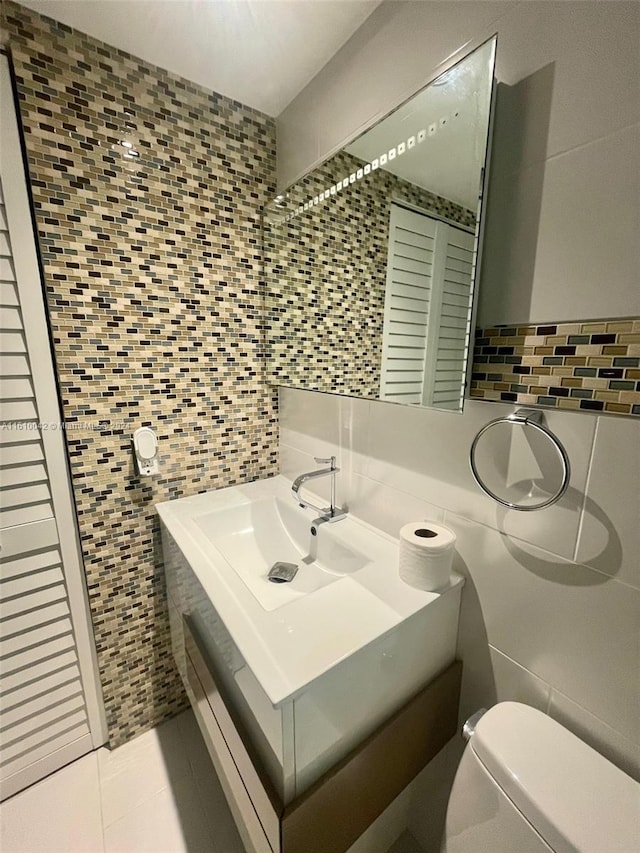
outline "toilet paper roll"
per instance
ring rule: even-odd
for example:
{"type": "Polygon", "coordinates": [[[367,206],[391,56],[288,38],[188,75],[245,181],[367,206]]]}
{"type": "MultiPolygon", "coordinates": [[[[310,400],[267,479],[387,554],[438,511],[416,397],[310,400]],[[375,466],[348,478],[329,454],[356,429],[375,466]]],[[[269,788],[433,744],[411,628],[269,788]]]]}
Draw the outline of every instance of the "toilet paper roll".
{"type": "Polygon", "coordinates": [[[403,581],[416,588],[429,591],[436,591],[446,586],[449,582],[455,548],[456,536],[454,532],[444,526],[422,521],[408,524],[402,527],[400,531],[399,562],[399,574],[403,581]]]}

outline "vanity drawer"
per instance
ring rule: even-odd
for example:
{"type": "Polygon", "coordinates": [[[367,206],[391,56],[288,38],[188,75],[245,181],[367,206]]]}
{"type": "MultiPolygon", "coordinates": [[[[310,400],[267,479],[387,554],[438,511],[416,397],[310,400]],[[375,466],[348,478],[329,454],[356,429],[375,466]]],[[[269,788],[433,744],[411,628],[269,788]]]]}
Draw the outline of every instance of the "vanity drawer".
{"type": "Polygon", "coordinates": [[[187,680],[195,698],[195,711],[206,739],[207,745],[245,845],[251,853],[280,853],[280,808],[267,780],[263,780],[227,708],[214,679],[214,675],[206,654],[190,625],[189,617],[183,615],[183,628],[185,645],[187,680]]]}

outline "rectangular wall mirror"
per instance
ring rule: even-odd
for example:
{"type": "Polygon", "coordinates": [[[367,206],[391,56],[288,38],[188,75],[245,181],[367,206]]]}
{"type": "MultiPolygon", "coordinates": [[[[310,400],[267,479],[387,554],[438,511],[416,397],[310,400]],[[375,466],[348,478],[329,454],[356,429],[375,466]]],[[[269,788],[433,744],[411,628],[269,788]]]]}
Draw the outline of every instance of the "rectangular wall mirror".
{"type": "Polygon", "coordinates": [[[277,385],[460,411],[465,397],[474,303],[477,293],[477,269],[493,85],[496,42],[493,37],[275,199],[264,210],[264,249],[266,265],[267,373],[277,385]]]}

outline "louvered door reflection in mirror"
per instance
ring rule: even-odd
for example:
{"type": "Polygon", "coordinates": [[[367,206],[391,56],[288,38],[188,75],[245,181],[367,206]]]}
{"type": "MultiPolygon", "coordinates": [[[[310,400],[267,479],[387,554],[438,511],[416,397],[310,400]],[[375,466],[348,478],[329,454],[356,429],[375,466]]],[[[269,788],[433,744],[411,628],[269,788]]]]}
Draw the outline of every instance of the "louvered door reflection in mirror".
{"type": "Polygon", "coordinates": [[[428,212],[391,204],[383,329],[380,399],[456,410],[461,408],[463,388],[459,379],[465,372],[467,328],[471,303],[474,232],[463,227],[455,227],[430,216],[428,212]]]}

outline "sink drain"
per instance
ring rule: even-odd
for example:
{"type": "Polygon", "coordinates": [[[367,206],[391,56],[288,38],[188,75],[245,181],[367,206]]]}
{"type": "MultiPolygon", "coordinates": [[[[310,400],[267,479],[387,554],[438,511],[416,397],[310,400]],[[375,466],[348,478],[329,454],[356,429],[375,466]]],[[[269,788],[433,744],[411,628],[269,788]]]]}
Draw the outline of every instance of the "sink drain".
{"type": "Polygon", "coordinates": [[[278,561],[270,569],[267,577],[270,582],[275,583],[284,583],[291,582],[295,576],[298,570],[298,565],[293,563],[278,561]]]}

